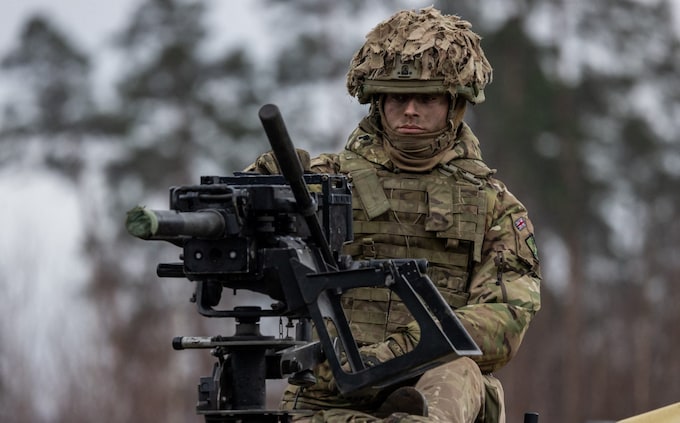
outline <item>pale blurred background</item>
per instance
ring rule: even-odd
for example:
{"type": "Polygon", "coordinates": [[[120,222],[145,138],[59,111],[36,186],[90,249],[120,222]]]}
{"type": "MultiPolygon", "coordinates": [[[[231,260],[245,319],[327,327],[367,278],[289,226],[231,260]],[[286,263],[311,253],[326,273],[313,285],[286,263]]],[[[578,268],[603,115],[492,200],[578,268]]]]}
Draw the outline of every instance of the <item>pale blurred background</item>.
{"type": "MultiPolygon", "coordinates": [[[[230,322],[202,319],[188,300],[193,291],[190,282],[156,278],[156,263],[175,260],[179,250],[160,243],[145,243],[124,233],[124,212],[137,204],[166,209],[168,186],[197,183],[200,175],[230,175],[269,148],[256,112],[266,102],[279,105],[295,145],[313,152],[337,151],[366,110],[347,94],[343,83],[349,60],[369,29],[399,9],[426,7],[433,2],[301,0],[294,1],[60,0],[3,3],[0,32],[0,219],[5,224],[0,241],[0,420],[4,422],[199,422],[195,412],[197,378],[210,374],[211,359],[207,351],[173,351],[170,344],[174,335],[230,335],[230,322]]],[[[505,384],[509,423],[519,421],[525,411],[539,411],[542,422],[561,423],[614,420],[680,401],[680,306],[680,196],[676,193],[680,174],[680,2],[672,0],[463,0],[434,2],[435,7],[471,20],[495,72],[485,103],[469,109],[467,120],[481,141],[485,159],[529,209],[533,219],[543,267],[543,305],[516,359],[498,374],[505,384]]],[[[256,300],[242,292],[233,301],[249,303],[256,300]]],[[[272,386],[272,403],[279,388],[272,386]]]]}

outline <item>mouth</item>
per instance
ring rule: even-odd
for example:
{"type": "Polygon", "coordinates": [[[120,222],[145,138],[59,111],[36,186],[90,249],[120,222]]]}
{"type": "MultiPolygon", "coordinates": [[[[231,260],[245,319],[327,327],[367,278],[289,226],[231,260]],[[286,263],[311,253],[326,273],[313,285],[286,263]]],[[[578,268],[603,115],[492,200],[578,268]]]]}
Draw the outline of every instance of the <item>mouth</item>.
{"type": "Polygon", "coordinates": [[[409,134],[420,133],[424,131],[425,130],[421,127],[417,125],[411,124],[404,124],[406,125],[401,125],[397,127],[397,131],[404,134],[409,134]]]}

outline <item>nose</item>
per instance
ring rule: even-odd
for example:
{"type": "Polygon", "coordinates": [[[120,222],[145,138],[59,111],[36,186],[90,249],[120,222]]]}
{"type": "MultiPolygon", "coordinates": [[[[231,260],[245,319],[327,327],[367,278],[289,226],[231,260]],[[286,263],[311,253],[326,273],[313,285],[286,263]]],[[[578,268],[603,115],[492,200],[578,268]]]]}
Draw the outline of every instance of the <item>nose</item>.
{"type": "Polygon", "coordinates": [[[407,116],[416,116],[420,113],[418,113],[417,102],[415,97],[409,97],[404,106],[404,115],[407,116]]]}

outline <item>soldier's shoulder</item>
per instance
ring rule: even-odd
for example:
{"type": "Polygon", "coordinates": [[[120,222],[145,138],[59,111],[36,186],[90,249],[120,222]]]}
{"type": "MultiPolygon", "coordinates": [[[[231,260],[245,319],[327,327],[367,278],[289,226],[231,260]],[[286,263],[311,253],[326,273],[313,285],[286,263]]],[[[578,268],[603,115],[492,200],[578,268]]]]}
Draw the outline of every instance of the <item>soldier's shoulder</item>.
{"type": "Polygon", "coordinates": [[[312,158],[310,162],[311,171],[315,173],[323,173],[332,174],[339,173],[340,166],[339,163],[339,155],[335,153],[324,153],[312,158]]]}
{"type": "Polygon", "coordinates": [[[490,179],[496,172],[496,170],[491,168],[483,161],[479,159],[467,158],[460,158],[458,159],[454,159],[447,163],[448,166],[453,166],[458,168],[474,176],[479,178],[490,179]]]}
{"type": "MultiPolygon", "coordinates": [[[[253,172],[268,175],[280,174],[280,171],[276,157],[272,150],[262,154],[252,163],[243,170],[246,172],[253,172]]],[[[295,150],[302,166],[305,171],[310,171],[310,154],[305,150],[297,148],[295,150]]]]}

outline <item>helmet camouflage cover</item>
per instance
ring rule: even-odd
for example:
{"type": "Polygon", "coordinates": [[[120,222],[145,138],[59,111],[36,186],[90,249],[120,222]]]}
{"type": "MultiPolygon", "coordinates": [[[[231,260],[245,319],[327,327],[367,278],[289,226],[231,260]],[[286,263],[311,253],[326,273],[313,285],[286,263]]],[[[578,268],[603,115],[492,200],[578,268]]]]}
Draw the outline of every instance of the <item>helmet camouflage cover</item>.
{"type": "Polygon", "coordinates": [[[480,46],[481,37],[472,31],[470,23],[454,15],[444,15],[432,6],[419,11],[403,10],[379,24],[367,34],[365,44],[354,54],[347,77],[347,87],[350,95],[358,97],[360,103],[368,103],[374,94],[391,93],[449,93],[453,96],[460,95],[474,104],[484,101],[484,88],[492,79],[492,69],[480,46]]]}

